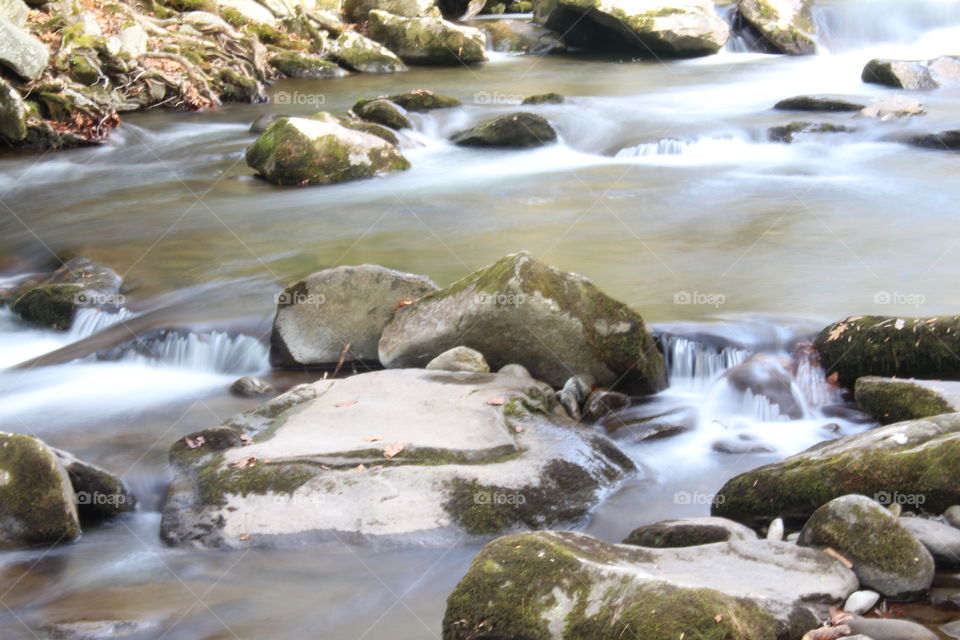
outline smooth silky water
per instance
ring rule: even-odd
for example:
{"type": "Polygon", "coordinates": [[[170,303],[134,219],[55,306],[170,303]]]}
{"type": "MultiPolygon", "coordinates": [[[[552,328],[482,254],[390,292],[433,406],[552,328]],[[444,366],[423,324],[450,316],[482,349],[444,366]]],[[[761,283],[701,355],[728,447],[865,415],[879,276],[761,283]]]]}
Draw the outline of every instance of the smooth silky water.
{"type": "MultiPolygon", "coordinates": [[[[130,115],[108,144],[91,150],[0,156],[0,241],[10,278],[47,267],[55,255],[86,255],[118,269],[132,288],[123,318],[85,314],[68,335],[29,327],[0,310],[0,366],[31,365],[0,371],[0,427],[34,434],[125,476],[141,500],[140,512],[87,532],[76,544],[0,555],[0,638],[31,638],[43,623],[100,617],[154,620],[157,626],[132,637],[178,639],[263,638],[438,638],[445,599],[479,548],[474,541],[449,548],[354,545],[335,542],[319,547],[228,552],[167,549],[157,538],[168,448],[174,440],[257,404],[226,393],[230,382],[243,374],[266,374],[266,341],[277,292],[283,283],[337,264],[374,263],[430,276],[443,286],[508,253],[526,249],[547,263],[588,276],[606,291],[638,309],[657,331],[670,336],[709,336],[732,346],[720,357],[681,337],[670,339],[671,388],[648,402],[649,406],[693,411],[694,431],[651,443],[618,442],[642,470],[598,509],[583,530],[615,542],[636,526],[668,517],[707,514],[711,495],[732,475],[791,454],[831,436],[865,427],[823,415],[822,373],[809,371],[795,379],[804,417],[791,421],[757,400],[736,395],[718,376],[757,351],[787,357],[796,342],[841,316],[862,313],[925,315],[956,312],[959,271],[956,203],[960,200],[957,155],[919,150],[894,142],[899,135],[960,127],[960,90],[947,88],[920,94],[929,115],[906,122],[883,123],[841,115],[822,117],[855,126],[857,131],[803,139],[790,145],[768,143],[766,129],[809,115],[772,112],[775,101],[803,93],[844,93],[873,99],[891,91],[859,82],[862,65],[873,56],[917,58],[960,53],[960,2],[819,2],[822,54],[801,59],[737,52],[737,42],[715,57],[663,64],[582,56],[539,58],[493,54],[487,65],[319,81],[284,81],[271,88],[274,104],[195,114],[158,112],[130,115]],[[412,170],[384,178],[329,187],[276,188],[252,177],[243,159],[250,123],[260,114],[346,110],[358,99],[420,87],[457,96],[465,108],[413,117],[416,129],[403,140],[412,170]],[[483,118],[514,111],[520,97],[549,90],[569,96],[568,104],[535,107],[555,124],[562,142],[546,149],[512,152],[459,149],[444,142],[447,136],[483,118]],[[196,331],[164,342],[160,360],[129,352],[104,362],[91,354],[119,343],[119,320],[139,331],[170,327],[196,331]],[[721,454],[711,445],[730,434],[746,434],[767,446],[767,454],[721,454]]],[[[305,378],[272,374],[282,388],[305,378]]]]}

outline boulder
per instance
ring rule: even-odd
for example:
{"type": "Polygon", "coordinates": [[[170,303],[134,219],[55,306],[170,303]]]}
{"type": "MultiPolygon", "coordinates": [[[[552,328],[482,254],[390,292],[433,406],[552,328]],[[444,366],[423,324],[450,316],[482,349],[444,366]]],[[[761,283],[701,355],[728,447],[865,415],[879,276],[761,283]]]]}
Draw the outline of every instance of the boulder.
{"type": "Polygon", "coordinates": [[[137,500],[121,479],[101,467],[79,460],[71,453],[51,448],[68,475],[73,491],[79,517],[83,523],[95,523],[125,513],[135,511],[137,500]]]}
{"type": "Polygon", "coordinates": [[[527,148],[547,145],[556,142],[557,134],[545,118],[531,113],[519,112],[501,116],[473,127],[457,134],[451,138],[453,143],[460,146],[508,148],[527,148]]]}
{"type": "Polygon", "coordinates": [[[483,21],[480,28],[486,35],[490,42],[493,50],[498,52],[519,53],[538,55],[547,55],[565,52],[567,47],[559,35],[548,29],[529,21],[512,19],[490,21],[483,21]]]}
{"type": "Polygon", "coordinates": [[[782,461],[761,467],[732,478],[721,489],[712,509],[713,515],[725,517],[753,526],[759,526],[777,517],[800,524],[822,505],[837,497],[853,493],[875,496],[881,502],[920,505],[927,511],[939,513],[960,501],[960,487],[953,480],[960,472],[960,414],[947,414],[926,419],[899,423],[822,443],[782,461]]]}
{"type": "Polygon", "coordinates": [[[590,376],[576,375],[569,378],[557,393],[557,398],[561,405],[572,419],[579,421],[582,416],[582,408],[591,392],[594,382],[590,376]]]}
{"type": "Polygon", "coordinates": [[[553,391],[531,378],[512,375],[420,370],[381,371],[302,385],[219,428],[179,440],[170,450],[174,473],[162,519],[161,535],[168,543],[224,547],[296,544],[324,539],[383,540],[421,544],[450,544],[467,535],[484,536],[508,531],[580,522],[635,466],[611,442],[555,414],[553,391]]]}
{"type": "Polygon", "coordinates": [[[0,433],[0,548],[13,549],[36,545],[72,541],[80,535],[80,527],[73,489],[66,471],[54,451],[36,438],[22,434],[0,433]]]}
{"type": "Polygon", "coordinates": [[[27,135],[27,122],[28,110],[26,104],[16,90],[0,76],[0,138],[4,138],[10,142],[19,142],[25,139],[27,135]]]}
{"type": "Polygon", "coordinates": [[[722,518],[710,517],[693,517],[675,520],[667,520],[635,528],[621,543],[625,544],[655,548],[666,548],[687,547],[736,540],[757,540],[757,535],[753,530],[739,523],[722,518]]]}
{"type": "Polygon", "coordinates": [[[774,110],[789,111],[822,112],[834,113],[839,112],[858,112],[867,107],[867,102],[854,97],[835,95],[801,95],[781,100],[774,105],[774,110]]]}
{"type": "Polygon", "coordinates": [[[264,133],[270,125],[280,118],[286,118],[293,117],[288,114],[267,113],[256,118],[249,128],[249,133],[260,134],[264,133]]]}
{"type": "Polygon", "coordinates": [[[936,133],[911,137],[908,141],[911,145],[923,148],[937,150],[956,151],[960,150],[960,130],[949,130],[936,133]]]}
{"type": "Polygon", "coordinates": [[[232,383],[229,390],[235,395],[242,397],[253,397],[273,394],[276,390],[273,384],[269,382],[253,376],[244,376],[232,383]]]}
{"type": "Polygon", "coordinates": [[[0,19],[5,19],[15,26],[21,27],[25,24],[30,8],[21,0],[0,0],[0,19]]]}
{"type": "Polygon", "coordinates": [[[271,66],[286,77],[304,79],[337,78],[348,75],[347,71],[335,64],[319,56],[295,51],[280,51],[273,55],[268,62],[271,66]]]}
{"type": "Polygon", "coordinates": [[[26,80],[37,80],[49,64],[49,52],[46,46],[38,39],[17,26],[8,19],[0,17],[0,68],[5,67],[26,80]]]}
{"type": "Polygon", "coordinates": [[[648,57],[693,57],[717,53],[726,43],[730,35],[729,26],[717,13],[712,0],[684,0],[680,1],[648,0],[633,3],[628,0],[535,0],[534,11],[536,20],[555,32],[563,34],[564,40],[570,45],[587,49],[632,51],[648,57]]]}
{"type": "Polygon", "coordinates": [[[567,101],[563,95],[553,92],[533,95],[526,97],[521,101],[521,105],[564,104],[567,101]]]}
{"type": "Polygon", "coordinates": [[[433,0],[345,0],[343,6],[343,13],[350,22],[361,23],[366,21],[371,10],[381,10],[397,16],[408,17],[436,16],[439,12],[433,0]]]}
{"type": "Polygon", "coordinates": [[[605,295],[593,283],[579,275],[559,271],[535,260],[528,252],[509,255],[438,292],[429,295],[399,310],[383,333],[379,346],[380,361],[388,368],[419,367],[455,344],[479,350],[494,369],[512,362],[526,366],[534,376],[559,389],[574,371],[591,376],[599,385],[615,385],[627,393],[654,393],[666,385],[664,361],[641,317],[625,305],[605,295]]]}
{"type": "Polygon", "coordinates": [[[443,639],[458,640],[487,637],[501,640],[603,638],[677,639],[682,637],[751,640],[800,637],[805,631],[820,625],[810,608],[821,603],[839,602],[856,588],[856,577],[836,560],[819,551],[766,541],[734,541],[677,549],[654,549],[606,543],[581,533],[550,531],[507,535],[487,544],[474,559],[471,567],[449,597],[443,623],[443,639]]]}
{"type": "Polygon", "coordinates": [[[901,95],[887,95],[869,105],[859,112],[858,116],[878,119],[882,121],[887,121],[925,114],[922,103],[915,99],[901,95]]]}
{"type": "Polygon", "coordinates": [[[882,424],[888,424],[960,411],[960,382],[884,378],[866,375],[855,382],[855,398],[859,408],[875,417],[882,424]]]}
{"type": "Polygon", "coordinates": [[[905,61],[885,59],[873,59],[867,63],[863,70],[861,78],[864,82],[909,90],[918,90],[933,89],[939,87],[939,83],[934,79],[927,65],[921,61],[905,61]]]}
{"type": "Polygon", "coordinates": [[[79,308],[100,308],[114,311],[123,305],[124,299],[120,291],[122,283],[120,276],[111,269],[85,258],[73,258],[46,278],[22,287],[17,293],[11,305],[12,310],[27,321],[40,325],[61,330],[70,329],[76,312],[79,308]]]}
{"type": "Polygon", "coordinates": [[[953,505],[944,510],[943,517],[947,523],[956,528],[960,529],[960,505],[953,505]]]}
{"type": "Polygon", "coordinates": [[[479,373],[488,373],[491,369],[482,354],[472,349],[465,347],[454,347],[431,360],[426,366],[426,370],[457,371],[479,373]]]}
{"type": "Polygon", "coordinates": [[[960,567],[960,530],[937,520],[920,517],[903,517],[898,520],[900,524],[916,538],[931,554],[937,567],[950,568],[960,567]]]}
{"type": "MultiPolygon", "coordinates": [[[[439,109],[452,108],[461,106],[462,102],[456,98],[436,93],[426,89],[416,89],[404,93],[387,96],[386,100],[398,105],[409,112],[425,112],[439,109]]],[[[355,109],[368,100],[361,100],[355,105],[355,109]]]]}
{"type": "Polygon", "coordinates": [[[428,277],[405,273],[374,265],[336,267],[317,272],[286,288],[278,297],[278,305],[271,338],[270,362],[273,367],[294,367],[332,365],[339,361],[345,347],[349,345],[346,361],[377,363],[378,345],[382,331],[399,305],[439,289],[428,277]]]}
{"type": "Polygon", "coordinates": [[[474,28],[456,25],[440,18],[427,17],[417,18],[407,18],[394,15],[384,11],[374,10],[369,13],[369,34],[371,38],[381,43],[400,57],[405,63],[423,65],[445,65],[468,64],[486,61],[485,49],[486,41],[482,32],[474,28]]]}
{"type": "Polygon", "coordinates": [[[406,71],[407,67],[399,57],[381,44],[354,31],[343,31],[337,39],[331,43],[330,54],[338,63],[352,70],[363,73],[390,73],[406,71]]]}
{"type": "Polygon", "coordinates": [[[739,0],[738,7],[740,15],[758,32],[765,42],[781,53],[796,55],[816,54],[815,32],[816,26],[809,12],[814,0],[739,0]]]}
{"type": "Polygon", "coordinates": [[[798,542],[802,546],[830,547],[850,561],[861,585],[874,590],[888,598],[900,600],[917,598],[931,587],[935,569],[932,556],[896,518],[873,500],[862,495],[846,495],[830,501],[815,511],[802,529],[798,542]]]}
{"type": "Polygon", "coordinates": [[[825,328],[815,339],[815,346],[827,375],[836,374],[837,382],[847,388],[852,388],[858,378],[865,376],[930,379],[960,380],[960,361],[955,354],[960,352],[960,316],[945,316],[925,318],[910,318],[879,316],[857,316],[844,319],[825,328]]]}
{"type": "Polygon", "coordinates": [[[631,402],[630,397],[623,393],[601,389],[598,389],[591,392],[582,407],[582,416],[584,421],[591,423],[597,422],[610,413],[623,409],[629,406],[631,402]]]}
{"type": "Polygon", "coordinates": [[[361,118],[397,130],[412,127],[411,123],[404,113],[401,107],[386,99],[360,101],[353,109],[354,113],[361,118]]]}
{"type": "Polygon", "coordinates": [[[246,151],[247,164],[270,182],[280,185],[326,184],[373,177],[383,173],[408,169],[410,164],[393,145],[374,135],[350,129],[339,124],[304,118],[278,118],[246,151]]]}

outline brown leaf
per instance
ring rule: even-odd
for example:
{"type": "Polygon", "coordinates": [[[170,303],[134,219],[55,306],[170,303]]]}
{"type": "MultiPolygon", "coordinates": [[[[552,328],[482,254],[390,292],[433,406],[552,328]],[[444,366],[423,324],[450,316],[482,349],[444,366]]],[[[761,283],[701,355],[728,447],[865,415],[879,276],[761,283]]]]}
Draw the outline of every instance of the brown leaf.
{"type": "Polygon", "coordinates": [[[349,406],[353,405],[357,403],[357,400],[345,400],[347,401],[342,401],[335,404],[335,407],[342,407],[349,406]]]}
{"type": "Polygon", "coordinates": [[[361,463],[355,469],[355,471],[363,472],[364,471],[367,469],[365,465],[361,463]]]}
{"type": "Polygon", "coordinates": [[[500,406],[504,405],[504,398],[500,397],[496,397],[487,401],[487,404],[493,406],[500,406]]]}
{"type": "Polygon", "coordinates": [[[234,468],[241,469],[254,466],[256,462],[257,458],[254,456],[249,456],[236,462],[232,465],[234,468]]]}
{"type": "Polygon", "coordinates": [[[401,452],[405,448],[403,444],[399,442],[394,443],[389,445],[384,449],[384,458],[391,459],[401,452]]]}
{"type": "Polygon", "coordinates": [[[252,438],[248,435],[243,433],[240,437],[241,442],[243,446],[252,445],[254,442],[252,438]]]}
{"type": "Polygon", "coordinates": [[[192,439],[186,435],[184,439],[187,446],[191,449],[195,449],[201,447],[205,442],[204,436],[198,436],[196,439],[192,439]]]}
{"type": "Polygon", "coordinates": [[[828,383],[834,385],[838,384],[838,381],[839,377],[838,372],[833,372],[835,373],[830,374],[826,379],[828,383]]]}
{"type": "Polygon", "coordinates": [[[840,337],[848,326],[844,323],[839,323],[830,333],[828,337],[827,341],[833,341],[840,337]]]}
{"type": "Polygon", "coordinates": [[[384,438],[381,436],[364,436],[363,439],[366,442],[375,442],[380,441],[384,438]]]}
{"type": "Polygon", "coordinates": [[[514,429],[516,433],[521,433],[524,431],[524,427],[520,426],[515,426],[514,429]]]}
{"type": "Polygon", "coordinates": [[[715,622],[720,623],[723,621],[723,617],[721,614],[717,614],[714,618],[715,622]]]}
{"type": "Polygon", "coordinates": [[[414,298],[403,298],[398,301],[393,308],[395,311],[410,305],[414,303],[414,298]]]}
{"type": "Polygon", "coordinates": [[[846,625],[841,625],[830,627],[823,627],[818,629],[812,630],[803,636],[803,640],[833,640],[850,635],[853,631],[846,625]]]}
{"type": "Polygon", "coordinates": [[[321,465],[321,468],[324,470],[329,470],[332,468],[327,465],[321,465]]]}
{"type": "Polygon", "coordinates": [[[244,534],[246,535],[241,535],[239,539],[240,541],[244,541],[249,540],[250,536],[249,534],[244,534]]]}

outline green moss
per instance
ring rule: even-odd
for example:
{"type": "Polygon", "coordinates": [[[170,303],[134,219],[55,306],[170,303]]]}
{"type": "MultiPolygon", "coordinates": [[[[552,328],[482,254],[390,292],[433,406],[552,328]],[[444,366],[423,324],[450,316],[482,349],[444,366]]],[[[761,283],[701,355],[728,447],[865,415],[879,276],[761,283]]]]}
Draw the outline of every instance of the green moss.
{"type": "Polygon", "coordinates": [[[669,521],[662,523],[657,523],[640,527],[632,531],[622,543],[626,544],[656,548],[664,548],[685,547],[727,541],[730,537],[729,531],[720,525],[696,524],[683,524],[669,521]]]}
{"type": "Polygon", "coordinates": [[[461,101],[455,98],[435,93],[429,90],[423,89],[417,89],[401,94],[397,94],[387,97],[388,100],[402,107],[408,111],[414,112],[418,112],[457,107],[462,105],[461,101]]]}
{"type": "Polygon", "coordinates": [[[220,9],[219,14],[226,22],[235,28],[240,29],[251,23],[245,16],[235,9],[231,7],[224,7],[220,9]]]}
{"type": "Polygon", "coordinates": [[[275,69],[284,75],[291,78],[307,78],[311,79],[340,77],[344,75],[344,71],[339,66],[320,57],[296,51],[284,51],[276,53],[268,63],[275,69]]]}
{"type": "Polygon", "coordinates": [[[21,295],[13,302],[11,309],[27,321],[40,325],[60,330],[67,330],[72,323],[77,304],[77,296],[83,291],[82,287],[75,285],[42,285],[31,289],[21,295]]]}
{"type": "Polygon", "coordinates": [[[395,146],[399,146],[399,140],[395,134],[388,128],[380,125],[369,122],[363,122],[344,118],[339,122],[345,127],[373,135],[382,139],[395,146]]]}
{"type": "Polygon", "coordinates": [[[357,102],[353,108],[354,113],[359,117],[397,130],[407,128],[411,128],[411,124],[409,120],[400,110],[396,104],[388,100],[382,99],[375,100],[362,100],[357,102]]]}
{"type": "Polygon", "coordinates": [[[859,408],[872,415],[884,425],[909,420],[933,416],[954,411],[953,407],[936,392],[920,385],[906,381],[897,381],[888,379],[860,378],[855,385],[855,397],[859,408]]]}
{"type": "Polygon", "coordinates": [[[456,135],[451,139],[455,144],[463,146],[507,148],[529,148],[547,145],[557,141],[556,133],[547,120],[533,113],[520,112],[501,116],[478,125],[456,135]]]}
{"type": "Polygon", "coordinates": [[[215,0],[161,0],[165,5],[178,12],[199,11],[203,11],[217,14],[217,5],[215,0]]]}
{"type": "Polygon", "coordinates": [[[217,87],[222,101],[231,102],[242,102],[247,103],[258,102],[261,98],[260,86],[255,79],[241,74],[232,69],[226,68],[219,71],[217,75],[217,87]]]}
{"type": "Polygon", "coordinates": [[[227,503],[228,496],[233,495],[246,496],[251,494],[264,495],[271,493],[290,495],[316,475],[316,471],[309,465],[300,465],[287,462],[281,463],[271,463],[260,461],[241,470],[231,466],[223,468],[223,454],[215,453],[209,462],[204,465],[196,477],[197,496],[202,505],[222,505],[227,503]]]}
{"type": "Polygon", "coordinates": [[[559,104],[565,103],[565,98],[560,94],[553,92],[540,94],[529,96],[523,99],[521,103],[523,105],[559,104]]]}

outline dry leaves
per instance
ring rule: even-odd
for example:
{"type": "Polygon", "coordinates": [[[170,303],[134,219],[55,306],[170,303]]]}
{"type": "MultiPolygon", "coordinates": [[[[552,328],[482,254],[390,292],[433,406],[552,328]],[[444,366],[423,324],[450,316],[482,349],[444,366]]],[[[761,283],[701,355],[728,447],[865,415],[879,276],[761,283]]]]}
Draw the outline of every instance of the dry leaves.
{"type": "Polygon", "coordinates": [[[823,627],[809,632],[803,636],[803,640],[832,640],[853,634],[851,630],[847,625],[841,625],[832,627],[823,627]]]}
{"type": "Polygon", "coordinates": [[[357,404],[357,400],[345,400],[347,401],[342,401],[335,404],[335,407],[340,407],[351,406],[357,404]]]}
{"type": "Polygon", "coordinates": [[[396,304],[393,308],[395,311],[410,305],[413,304],[414,300],[413,298],[401,298],[396,304]]]}
{"type": "Polygon", "coordinates": [[[395,442],[395,443],[388,445],[384,450],[383,454],[386,459],[391,459],[404,450],[405,446],[399,442],[395,442]]]}
{"type": "Polygon", "coordinates": [[[362,472],[367,470],[365,469],[367,469],[365,465],[361,463],[355,469],[355,471],[362,472]]]}
{"type": "Polygon", "coordinates": [[[206,442],[204,436],[199,436],[195,438],[190,438],[189,436],[185,436],[184,440],[189,449],[196,449],[202,446],[206,442]]]}
{"type": "Polygon", "coordinates": [[[487,401],[487,404],[493,406],[500,406],[504,405],[504,398],[500,397],[496,397],[487,401]]]}
{"type": "Polygon", "coordinates": [[[244,446],[251,445],[254,443],[253,438],[246,434],[242,434],[240,437],[241,443],[244,446]]]}
{"type": "Polygon", "coordinates": [[[721,623],[723,621],[723,617],[721,614],[717,614],[714,618],[714,619],[717,623],[721,623]]]}
{"type": "Polygon", "coordinates": [[[249,456],[234,463],[233,462],[233,467],[237,469],[242,469],[254,466],[257,460],[255,456],[249,456]]]}

